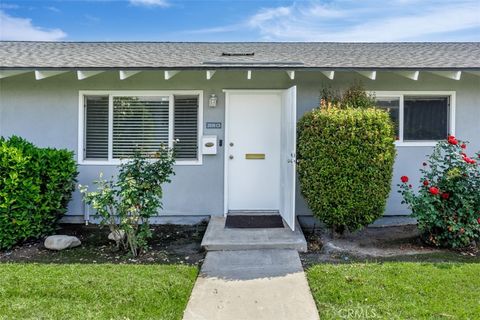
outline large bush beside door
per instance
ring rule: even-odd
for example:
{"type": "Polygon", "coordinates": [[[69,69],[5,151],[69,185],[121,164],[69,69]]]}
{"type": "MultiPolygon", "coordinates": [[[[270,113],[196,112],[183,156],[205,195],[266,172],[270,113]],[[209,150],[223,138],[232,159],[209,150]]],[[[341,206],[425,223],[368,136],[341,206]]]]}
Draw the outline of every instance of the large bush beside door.
{"type": "Polygon", "coordinates": [[[51,233],[55,230],[56,224],[66,211],[73,191],[75,187],[75,181],[77,174],[77,167],[74,157],[73,152],[48,148],[38,148],[31,143],[19,137],[13,136],[8,139],[1,137],[0,142],[0,249],[10,248],[18,242],[32,238],[37,238],[51,233]]]}
{"type": "Polygon", "coordinates": [[[375,99],[358,86],[354,86],[341,95],[334,95],[324,90],[320,107],[305,114],[298,123],[298,171],[302,193],[314,215],[337,232],[352,231],[371,223],[383,214],[390,188],[395,155],[394,136],[394,127],[388,113],[375,107],[375,99]]]}

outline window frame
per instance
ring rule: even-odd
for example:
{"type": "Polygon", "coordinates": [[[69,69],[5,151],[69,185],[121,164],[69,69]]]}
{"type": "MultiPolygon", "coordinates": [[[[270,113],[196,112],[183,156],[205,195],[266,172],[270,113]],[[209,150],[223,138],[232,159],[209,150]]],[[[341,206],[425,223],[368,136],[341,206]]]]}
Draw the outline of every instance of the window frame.
{"type": "Polygon", "coordinates": [[[450,101],[448,118],[449,134],[455,135],[455,125],[456,103],[456,91],[371,91],[370,93],[374,94],[376,98],[399,98],[399,140],[395,141],[395,146],[408,147],[430,147],[435,146],[438,141],[436,140],[420,141],[404,141],[404,100],[405,96],[450,96],[450,101]]]}
{"type": "Polygon", "coordinates": [[[79,165],[119,165],[129,159],[113,159],[113,97],[154,96],[169,96],[169,141],[168,146],[172,149],[174,140],[173,136],[174,132],[174,95],[198,95],[198,114],[197,143],[197,160],[176,160],[175,165],[181,166],[184,165],[203,165],[203,157],[201,145],[201,141],[203,134],[203,90],[81,90],[79,93],[78,124],[78,144],[77,161],[79,165]],[[84,101],[86,95],[108,96],[108,116],[108,160],[84,159],[85,125],[85,112],[84,101]]]}

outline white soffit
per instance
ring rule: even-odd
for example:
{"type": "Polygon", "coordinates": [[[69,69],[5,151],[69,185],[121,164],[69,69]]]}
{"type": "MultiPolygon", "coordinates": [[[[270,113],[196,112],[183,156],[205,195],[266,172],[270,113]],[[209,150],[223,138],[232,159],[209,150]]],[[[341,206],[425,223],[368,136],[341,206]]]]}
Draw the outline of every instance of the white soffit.
{"type": "Polygon", "coordinates": [[[216,72],[215,70],[207,70],[206,73],[206,79],[208,80],[212,79],[212,78],[216,72]]]}
{"type": "Polygon", "coordinates": [[[460,80],[461,78],[461,71],[430,71],[430,73],[443,77],[454,80],[460,80]]]}
{"type": "Polygon", "coordinates": [[[77,70],[77,79],[79,80],[83,80],[88,78],[99,74],[105,71],[85,71],[77,70]]]}
{"type": "Polygon", "coordinates": [[[370,79],[371,80],[376,80],[376,75],[377,75],[376,71],[355,71],[359,74],[370,79]]]}
{"type": "Polygon", "coordinates": [[[141,72],[142,71],[136,71],[124,70],[120,70],[119,72],[119,76],[120,80],[124,80],[128,78],[141,72]]]}
{"type": "Polygon", "coordinates": [[[326,77],[331,80],[333,80],[335,75],[335,71],[331,70],[326,70],[328,71],[321,71],[322,74],[326,77]]]}
{"type": "Polygon", "coordinates": [[[9,77],[18,75],[26,73],[31,72],[31,70],[26,71],[24,70],[0,70],[0,79],[6,78],[9,77]]]}
{"type": "Polygon", "coordinates": [[[45,71],[35,70],[35,78],[36,80],[40,80],[54,76],[66,73],[69,71],[45,71]]]}
{"type": "Polygon", "coordinates": [[[406,78],[413,80],[418,80],[420,71],[416,70],[414,71],[395,71],[394,73],[406,78]]]}
{"type": "Polygon", "coordinates": [[[164,76],[165,80],[169,80],[170,79],[180,72],[181,71],[177,71],[171,70],[169,71],[164,71],[164,76]]]}

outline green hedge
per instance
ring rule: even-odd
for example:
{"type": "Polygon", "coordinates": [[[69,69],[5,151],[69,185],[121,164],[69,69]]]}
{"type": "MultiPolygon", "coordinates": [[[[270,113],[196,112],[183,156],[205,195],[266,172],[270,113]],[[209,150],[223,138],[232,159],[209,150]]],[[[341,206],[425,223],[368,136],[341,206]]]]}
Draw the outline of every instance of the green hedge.
{"type": "Polygon", "coordinates": [[[298,170],[302,192],[313,214],[329,226],[340,232],[346,229],[353,231],[372,222],[382,215],[385,207],[390,190],[395,153],[393,124],[389,116],[385,111],[374,108],[353,108],[344,103],[343,107],[331,107],[319,108],[305,114],[298,124],[298,170]]]}
{"type": "Polygon", "coordinates": [[[39,148],[19,137],[13,136],[8,139],[0,137],[0,249],[10,248],[17,243],[32,238],[37,238],[51,233],[55,230],[56,224],[66,211],[73,191],[75,187],[75,181],[77,174],[77,167],[74,157],[73,152],[48,148],[39,148]]]}

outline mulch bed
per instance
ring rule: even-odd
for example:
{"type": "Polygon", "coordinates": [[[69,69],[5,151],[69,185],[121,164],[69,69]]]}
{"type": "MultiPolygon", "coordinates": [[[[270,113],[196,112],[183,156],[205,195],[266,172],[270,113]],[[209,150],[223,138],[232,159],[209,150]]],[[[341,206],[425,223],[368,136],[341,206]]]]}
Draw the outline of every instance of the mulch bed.
{"type": "Polygon", "coordinates": [[[427,262],[465,262],[480,263],[480,248],[466,248],[459,250],[444,249],[432,247],[422,242],[417,227],[413,225],[376,228],[369,227],[357,232],[344,234],[343,236],[333,236],[329,230],[323,229],[304,229],[308,247],[308,252],[300,255],[302,262],[305,267],[318,263],[341,263],[374,261],[375,262],[402,261],[427,262]]]}
{"type": "Polygon", "coordinates": [[[151,227],[154,237],[149,241],[150,247],[147,252],[138,257],[133,257],[127,252],[116,250],[114,242],[108,240],[108,228],[100,228],[96,225],[61,225],[56,234],[72,235],[77,237],[83,242],[80,247],[58,251],[47,250],[43,245],[43,239],[24,243],[6,251],[0,251],[0,262],[27,262],[50,263],[111,263],[120,264],[129,263],[133,264],[178,263],[197,265],[203,261],[205,254],[200,246],[206,227],[206,223],[191,226],[177,225],[156,225],[151,227]]]}

